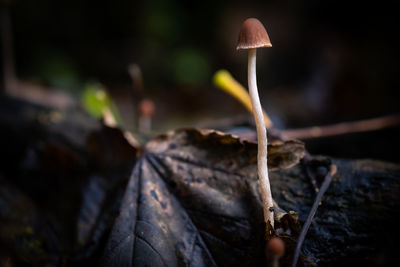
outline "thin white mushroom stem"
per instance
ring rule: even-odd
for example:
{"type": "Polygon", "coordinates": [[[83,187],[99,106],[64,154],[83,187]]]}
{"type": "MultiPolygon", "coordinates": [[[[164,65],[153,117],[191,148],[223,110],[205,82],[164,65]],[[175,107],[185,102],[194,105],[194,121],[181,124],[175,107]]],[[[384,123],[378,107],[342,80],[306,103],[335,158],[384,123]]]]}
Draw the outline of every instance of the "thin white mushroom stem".
{"type": "Polygon", "coordinates": [[[256,77],[256,48],[248,49],[248,83],[250,95],[251,100],[253,109],[253,115],[255,120],[257,133],[258,147],[258,154],[257,158],[258,164],[258,173],[260,185],[260,189],[262,198],[264,213],[264,221],[268,224],[268,220],[273,228],[274,226],[273,203],[268,173],[267,160],[267,135],[262,109],[261,104],[259,98],[256,77]]]}
{"type": "Polygon", "coordinates": [[[275,256],[273,256],[272,263],[272,267],[279,267],[279,257],[275,256]]]}
{"type": "Polygon", "coordinates": [[[140,115],[138,123],[138,128],[141,133],[149,133],[151,130],[151,116],[140,115]]]}

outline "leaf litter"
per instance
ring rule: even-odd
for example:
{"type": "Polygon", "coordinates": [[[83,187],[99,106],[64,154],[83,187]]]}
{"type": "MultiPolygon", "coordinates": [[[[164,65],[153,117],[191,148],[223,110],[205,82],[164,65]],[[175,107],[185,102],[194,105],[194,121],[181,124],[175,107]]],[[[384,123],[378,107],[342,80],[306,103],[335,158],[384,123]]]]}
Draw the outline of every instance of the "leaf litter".
{"type": "MultiPolygon", "coordinates": [[[[80,266],[94,264],[125,266],[199,266],[258,265],[265,264],[265,247],[266,239],[256,171],[256,144],[219,132],[210,130],[180,129],[154,138],[143,149],[131,147],[118,128],[113,129],[103,126],[83,130],[69,120],[51,125],[39,125],[24,117],[24,113],[13,112],[13,116],[22,120],[9,120],[7,114],[0,118],[2,135],[9,137],[1,141],[2,148],[17,147],[9,157],[2,157],[0,201],[0,243],[4,248],[2,256],[7,255],[16,264],[23,263],[80,266]],[[134,169],[129,181],[127,176],[133,164],[134,169]]],[[[323,157],[310,163],[302,159],[305,145],[298,141],[273,142],[269,147],[270,177],[274,200],[279,206],[276,213],[277,228],[275,233],[286,243],[286,253],[280,260],[281,266],[289,266],[301,227],[313,203],[315,189],[310,182],[309,169],[316,171],[316,184],[328,161],[338,167],[338,173],[333,177],[304,242],[298,266],[371,264],[379,260],[386,263],[395,258],[394,248],[400,235],[396,224],[399,210],[400,165],[372,160],[345,160],[323,157]]]]}

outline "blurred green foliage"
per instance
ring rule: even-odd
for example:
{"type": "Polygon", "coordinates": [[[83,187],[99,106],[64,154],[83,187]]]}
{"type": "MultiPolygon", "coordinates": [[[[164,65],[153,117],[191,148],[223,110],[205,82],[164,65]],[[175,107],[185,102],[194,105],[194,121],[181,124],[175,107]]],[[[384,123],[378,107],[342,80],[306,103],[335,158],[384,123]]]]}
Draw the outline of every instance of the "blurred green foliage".
{"type": "Polygon", "coordinates": [[[152,9],[145,13],[145,29],[148,36],[162,40],[163,42],[172,41],[177,39],[181,33],[181,23],[179,23],[178,17],[175,15],[174,10],[170,10],[172,7],[166,7],[158,5],[153,7],[152,9]]]}
{"type": "Polygon", "coordinates": [[[36,78],[53,88],[67,90],[75,94],[78,93],[81,86],[81,82],[80,80],[78,71],[75,65],[73,60],[65,55],[64,53],[50,49],[45,49],[38,51],[34,58],[36,59],[33,64],[34,64],[34,73],[36,78]]]}
{"type": "Polygon", "coordinates": [[[85,109],[90,115],[97,119],[103,119],[104,111],[108,109],[111,113],[115,119],[118,124],[120,124],[120,117],[117,109],[115,104],[107,93],[105,89],[101,84],[94,82],[90,82],[85,85],[82,95],[82,102],[85,109]]]}
{"type": "Polygon", "coordinates": [[[247,80],[245,68],[245,52],[237,53],[234,48],[242,21],[249,17],[257,17],[266,26],[274,47],[267,51],[260,52],[257,64],[259,89],[270,95],[268,100],[281,110],[293,112],[295,116],[287,114],[283,116],[296,126],[302,120],[316,119],[331,120],[357,118],[399,111],[396,95],[399,87],[397,53],[399,44],[397,36],[398,13],[393,4],[363,5],[363,11],[356,5],[343,7],[335,1],[198,1],[160,0],[99,2],[72,0],[42,0],[34,1],[12,1],[11,10],[15,49],[16,73],[20,79],[35,79],[57,88],[81,90],[80,81],[99,79],[112,90],[132,84],[126,68],[133,63],[139,64],[147,92],[157,94],[165,91],[186,90],[212,90],[210,80],[212,72],[221,68],[228,68],[237,79],[243,83],[247,80]],[[298,100],[302,98],[312,99],[306,106],[311,107],[311,115],[301,113],[287,99],[298,100]],[[280,101],[285,90],[290,97],[280,101]],[[317,106],[321,107],[319,111],[315,112],[317,106]]]}
{"type": "Polygon", "coordinates": [[[210,79],[211,73],[210,65],[208,60],[205,54],[198,50],[190,48],[191,49],[182,49],[177,51],[172,60],[172,66],[173,76],[176,83],[191,86],[195,86],[204,83],[210,79]]]}

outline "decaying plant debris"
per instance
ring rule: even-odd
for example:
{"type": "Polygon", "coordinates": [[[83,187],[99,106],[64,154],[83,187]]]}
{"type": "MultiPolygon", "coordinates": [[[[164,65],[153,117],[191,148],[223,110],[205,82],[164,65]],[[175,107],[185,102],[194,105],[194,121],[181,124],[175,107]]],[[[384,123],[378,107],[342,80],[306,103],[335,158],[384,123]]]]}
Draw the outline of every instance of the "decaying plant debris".
{"type": "MultiPolygon", "coordinates": [[[[124,138],[120,130],[105,127],[76,111],[80,118],[86,118],[90,123],[77,123],[72,112],[57,122],[45,123],[37,117],[54,112],[23,103],[9,103],[1,106],[0,119],[3,152],[0,176],[0,243],[3,249],[0,258],[16,265],[22,264],[82,266],[101,264],[108,266],[161,266],[174,266],[181,265],[204,266],[265,265],[265,228],[257,180],[256,161],[257,149],[256,144],[214,130],[181,129],[156,137],[141,148],[133,148],[124,138]]],[[[278,225],[276,232],[286,243],[286,254],[280,259],[281,266],[289,266],[298,235],[314,201],[315,193],[308,172],[313,172],[318,187],[328,164],[335,164],[338,170],[322,200],[304,243],[299,266],[328,265],[384,265],[394,259],[399,233],[396,218],[399,214],[400,165],[372,160],[346,160],[319,156],[312,161],[301,161],[304,151],[304,145],[296,140],[273,144],[269,149],[270,178],[274,199],[279,208],[275,215],[278,225]]]]}

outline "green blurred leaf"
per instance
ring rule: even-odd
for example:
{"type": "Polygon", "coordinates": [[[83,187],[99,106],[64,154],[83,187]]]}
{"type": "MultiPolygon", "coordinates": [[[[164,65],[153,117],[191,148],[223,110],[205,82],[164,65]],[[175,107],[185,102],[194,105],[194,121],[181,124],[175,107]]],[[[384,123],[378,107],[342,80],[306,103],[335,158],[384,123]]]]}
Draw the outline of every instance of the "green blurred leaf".
{"type": "Polygon", "coordinates": [[[38,51],[34,59],[36,63],[34,64],[33,69],[34,69],[33,73],[41,80],[52,87],[60,89],[68,90],[75,94],[79,88],[81,83],[78,71],[73,60],[63,53],[46,47],[43,51],[38,51]]]}
{"type": "Polygon", "coordinates": [[[173,60],[173,72],[174,78],[177,83],[188,85],[198,85],[208,80],[210,75],[210,64],[206,56],[200,51],[193,49],[184,49],[177,52],[173,60]]]}
{"type": "Polygon", "coordinates": [[[89,114],[95,118],[99,119],[103,118],[103,114],[104,110],[109,109],[114,117],[118,124],[120,124],[120,117],[117,110],[116,106],[112,100],[107,93],[105,89],[101,84],[97,83],[88,83],[84,88],[82,96],[82,102],[84,107],[89,114]]]}

